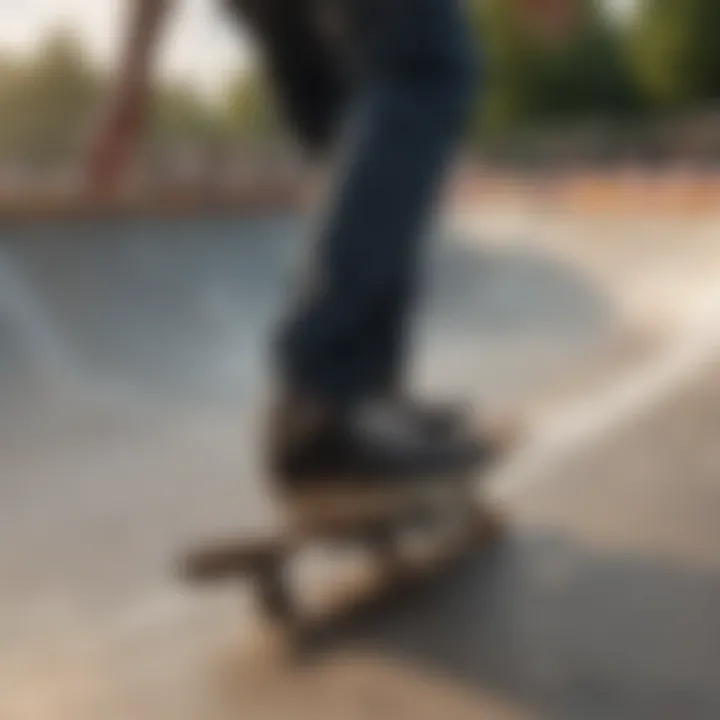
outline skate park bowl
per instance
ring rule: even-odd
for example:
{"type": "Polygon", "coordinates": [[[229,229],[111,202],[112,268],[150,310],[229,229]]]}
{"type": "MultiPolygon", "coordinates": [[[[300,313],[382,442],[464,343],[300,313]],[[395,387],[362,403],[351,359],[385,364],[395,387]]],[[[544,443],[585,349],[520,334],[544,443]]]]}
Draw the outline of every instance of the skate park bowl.
{"type": "Polygon", "coordinates": [[[720,224],[714,219],[604,218],[556,216],[499,207],[452,217],[427,262],[427,298],[419,310],[413,376],[421,389],[456,396],[485,409],[525,412],[543,426],[593,427],[562,457],[525,470],[529,479],[508,502],[512,520],[506,542],[406,603],[365,619],[339,633],[327,660],[298,675],[277,662],[257,632],[250,604],[235,591],[200,598],[177,586],[170,563],[176,552],[197,539],[268,526],[275,521],[258,456],[260,412],[269,381],[268,343],[289,293],[308,229],[293,214],[186,219],[133,219],[6,222],[0,232],[0,717],[4,719],[205,718],[485,717],[490,718],[715,718],[720,716],[720,635],[715,615],[720,599],[718,462],[710,409],[697,421],[673,426],[720,394],[705,384],[676,410],[605,402],[618,384],[669,390],[687,376],[695,382],[716,341],[712,332],[720,254],[720,224]]]}

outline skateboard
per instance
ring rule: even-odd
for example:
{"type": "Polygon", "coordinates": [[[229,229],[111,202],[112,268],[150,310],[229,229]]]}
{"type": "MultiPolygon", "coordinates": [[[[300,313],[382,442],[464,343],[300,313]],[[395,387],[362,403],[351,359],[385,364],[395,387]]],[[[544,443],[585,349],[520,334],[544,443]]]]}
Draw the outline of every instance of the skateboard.
{"type": "Polygon", "coordinates": [[[344,504],[329,495],[316,497],[302,504],[293,499],[288,502],[288,516],[281,531],[261,537],[241,537],[198,546],[180,558],[180,572],[182,579],[194,585],[206,585],[226,581],[246,582],[253,590],[262,616],[281,629],[297,648],[309,648],[340,622],[416,586],[418,582],[433,577],[470,553],[490,547],[503,530],[501,514],[481,497],[478,474],[462,478],[450,478],[399,492],[366,498],[355,495],[344,504]],[[331,589],[319,605],[308,607],[293,580],[293,566],[303,551],[323,546],[335,550],[359,551],[366,557],[366,573],[339,588],[331,589]]]}

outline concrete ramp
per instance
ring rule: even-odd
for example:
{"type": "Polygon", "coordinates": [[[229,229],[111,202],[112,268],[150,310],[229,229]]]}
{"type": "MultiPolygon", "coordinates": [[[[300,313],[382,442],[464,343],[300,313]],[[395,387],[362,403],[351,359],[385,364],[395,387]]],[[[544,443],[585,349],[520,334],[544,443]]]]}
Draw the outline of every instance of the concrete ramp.
{"type": "MultiPolygon", "coordinates": [[[[696,402],[638,417],[636,429],[595,450],[595,440],[526,470],[527,480],[508,500],[516,522],[506,545],[403,606],[368,619],[335,639],[326,662],[300,675],[282,667],[256,624],[248,599],[230,592],[211,597],[192,597],[174,583],[169,562],[178,549],[197,538],[275,522],[257,458],[257,408],[267,376],[266,344],[306,233],[296,218],[229,218],[186,221],[137,220],[17,225],[0,228],[0,716],[5,720],[155,719],[424,717],[715,718],[720,712],[720,688],[713,673],[720,650],[713,620],[718,517],[712,444],[699,428],[712,420],[713,385],[695,392],[696,402]],[[706,415],[677,427],[671,418],[693,416],[699,406],[706,415]]],[[[661,273],[688,238],[688,227],[676,228],[664,262],[638,263],[637,237],[625,226],[627,245],[618,244],[618,230],[536,217],[510,229],[499,214],[475,223],[456,223],[429,264],[430,299],[419,320],[416,377],[421,388],[466,396],[489,407],[531,410],[551,419],[577,398],[589,398],[585,418],[617,377],[649,367],[683,342],[691,305],[670,322],[658,302],[661,273]]],[[[687,285],[713,287],[711,274],[699,274],[687,285]]],[[[708,249],[699,231],[695,247],[708,249]]]]}

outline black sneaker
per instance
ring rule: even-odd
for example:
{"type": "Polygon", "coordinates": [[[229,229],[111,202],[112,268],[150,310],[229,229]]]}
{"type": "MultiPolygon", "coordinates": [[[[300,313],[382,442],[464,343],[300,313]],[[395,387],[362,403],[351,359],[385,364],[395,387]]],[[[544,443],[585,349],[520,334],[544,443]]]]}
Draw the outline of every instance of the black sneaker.
{"type": "MultiPolygon", "coordinates": [[[[351,414],[329,414],[313,423],[308,423],[298,432],[278,432],[271,451],[271,465],[280,483],[288,486],[355,484],[362,486],[380,484],[385,486],[409,483],[439,476],[453,476],[469,472],[489,458],[493,449],[487,440],[464,433],[437,432],[440,424],[446,431],[450,424],[449,417],[435,409],[409,412],[406,405],[387,403],[372,403],[351,414]]],[[[299,410],[288,407],[283,412],[291,415],[299,410]]]]}

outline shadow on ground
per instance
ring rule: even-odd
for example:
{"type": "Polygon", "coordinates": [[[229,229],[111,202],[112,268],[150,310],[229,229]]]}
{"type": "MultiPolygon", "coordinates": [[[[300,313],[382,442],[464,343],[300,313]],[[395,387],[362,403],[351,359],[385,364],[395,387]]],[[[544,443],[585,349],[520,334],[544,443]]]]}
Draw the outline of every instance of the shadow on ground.
{"type": "Polygon", "coordinates": [[[720,598],[720,575],[638,557],[596,553],[562,537],[540,531],[517,532],[483,558],[475,557],[401,601],[396,600],[339,626],[326,640],[325,650],[344,648],[367,650],[482,691],[497,693],[545,717],[572,720],[648,720],[685,718],[711,720],[720,716],[720,630],[715,620],[720,598]]]}

